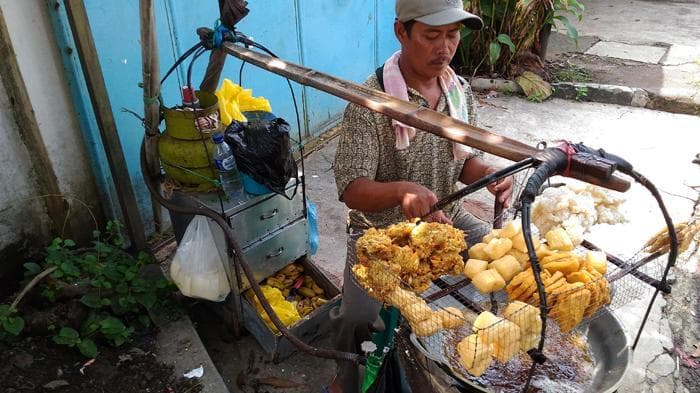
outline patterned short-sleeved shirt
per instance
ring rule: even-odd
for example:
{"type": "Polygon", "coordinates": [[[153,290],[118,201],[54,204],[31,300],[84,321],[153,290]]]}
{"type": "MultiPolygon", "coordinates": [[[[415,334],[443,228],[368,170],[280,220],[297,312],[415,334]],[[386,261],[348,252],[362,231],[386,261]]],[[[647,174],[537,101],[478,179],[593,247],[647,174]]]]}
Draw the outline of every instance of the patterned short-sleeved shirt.
{"type": "MultiPolygon", "coordinates": [[[[455,160],[453,156],[452,141],[418,129],[408,148],[401,150],[395,148],[395,134],[389,117],[354,104],[349,104],[345,110],[334,167],[338,194],[340,198],[347,186],[357,178],[364,177],[380,182],[409,181],[420,184],[433,191],[439,199],[455,191],[456,183],[459,179],[465,159],[455,160]]],[[[356,229],[365,229],[369,227],[383,227],[405,220],[399,205],[385,211],[374,213],[351,210],[350,215],[351,226],[356,229]]],[[[469,123],[476,126],[476,101],[467,82],[463,84],[469,110],[469,123]]],[[[428,107],[428,101],[414,89],[408,88],[409,101],[428,107]]],[[[448,217],[455,217],[462,208],[460,203],[453,203],[443,210],[448,217]]],[[[449,110],[445,95],[441,94],[436,111],[449,115],[449,110]]],[[[381,90],[376,75],[372,75],[363,83],[368,87],[381,90]]]]}

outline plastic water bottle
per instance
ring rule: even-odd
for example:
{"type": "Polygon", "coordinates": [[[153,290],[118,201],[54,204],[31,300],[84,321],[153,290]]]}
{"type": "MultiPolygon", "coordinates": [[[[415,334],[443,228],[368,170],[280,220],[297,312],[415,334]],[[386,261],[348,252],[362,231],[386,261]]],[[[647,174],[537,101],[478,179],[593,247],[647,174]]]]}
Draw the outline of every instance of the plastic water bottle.
{"type": "Polygon", "coordinates": [[[244,194],[240,175],[237,169],[234,156],[228,144],[224,143],[224,136],[220,133],[215,133],[212,137],[214,144],[215,142],[214,161],[215,165],[219,173],[219,179],[225,195],[232,199],[240,199],[244,194]]]}

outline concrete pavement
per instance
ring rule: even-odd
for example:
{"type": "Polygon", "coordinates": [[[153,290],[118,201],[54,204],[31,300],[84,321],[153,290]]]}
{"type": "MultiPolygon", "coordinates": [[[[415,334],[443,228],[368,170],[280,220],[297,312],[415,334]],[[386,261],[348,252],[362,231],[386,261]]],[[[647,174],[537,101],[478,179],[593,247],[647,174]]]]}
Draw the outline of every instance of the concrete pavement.
{"type": "MultiPolygon", "coordinates": [[[[700,0],[670,1],[655,1],[633,0],[621,2],[614,2],[603,0],[589,0],[584,2],[586,9],[582,21],[572,20],[579,33],[579,48],[564,35],[566,31],[553,32],[548,49],[548,60],[561,61],[590,71],[593,83],[643,89],[648,95],[648,101],[630,101],[628,105],[639,106],[681,113],[699,114],[700,104],[700,44],[698,40],[698,27],[700,23],[700,0]]],[[[592,86],[592,90],[605,87],[592,86]]],[[[595,101],[595,96],[587,98],[595,101]]]]}

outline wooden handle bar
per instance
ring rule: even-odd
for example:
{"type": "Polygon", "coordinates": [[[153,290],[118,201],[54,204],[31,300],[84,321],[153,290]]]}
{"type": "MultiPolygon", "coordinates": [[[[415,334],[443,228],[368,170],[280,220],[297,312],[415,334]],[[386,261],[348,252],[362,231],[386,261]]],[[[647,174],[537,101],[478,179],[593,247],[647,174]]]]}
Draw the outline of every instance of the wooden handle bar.
{"type": "MultiPolygon", "coordinates": [[[[538,152],[536,148],[513,139],[498,135],[486,130],[455,119],[451,117],[407,101],[400,100],[383,92],[285,61],[235,45],[226,41],[221,48],[226,53],[271,72],[346,100],[397,120],[403,123],[434,134],[452,141],[464,144],[491,154],[514,161],[520,161],[528,157],[536,157],[538,152]]],[[[622,178],[610,176],[608,171],[587,162],[583,162],[574,155],[568,176],[617,191],[623,192],[630,188],[630,183],[622,178]]]]}

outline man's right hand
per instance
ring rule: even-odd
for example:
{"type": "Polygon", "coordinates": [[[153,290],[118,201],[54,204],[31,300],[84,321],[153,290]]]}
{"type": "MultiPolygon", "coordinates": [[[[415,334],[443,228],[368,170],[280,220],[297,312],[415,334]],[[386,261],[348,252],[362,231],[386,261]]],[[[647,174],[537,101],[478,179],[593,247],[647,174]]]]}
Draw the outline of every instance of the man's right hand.
{"type": "MultiPolygon", "coordinates": [[[[420,218],[427,214],[435,203],[437,203],[438,199],[435,193],[429,189],[419,184],[411,182],[400,182],[398,186],[400,204],[404,215],[407,219],[420,218]]],[[[438,211],[425,218],[428,221],[439,222],[441,223],[452,224],[451,220],[445,215],[443,211],[438,211]]]]}

